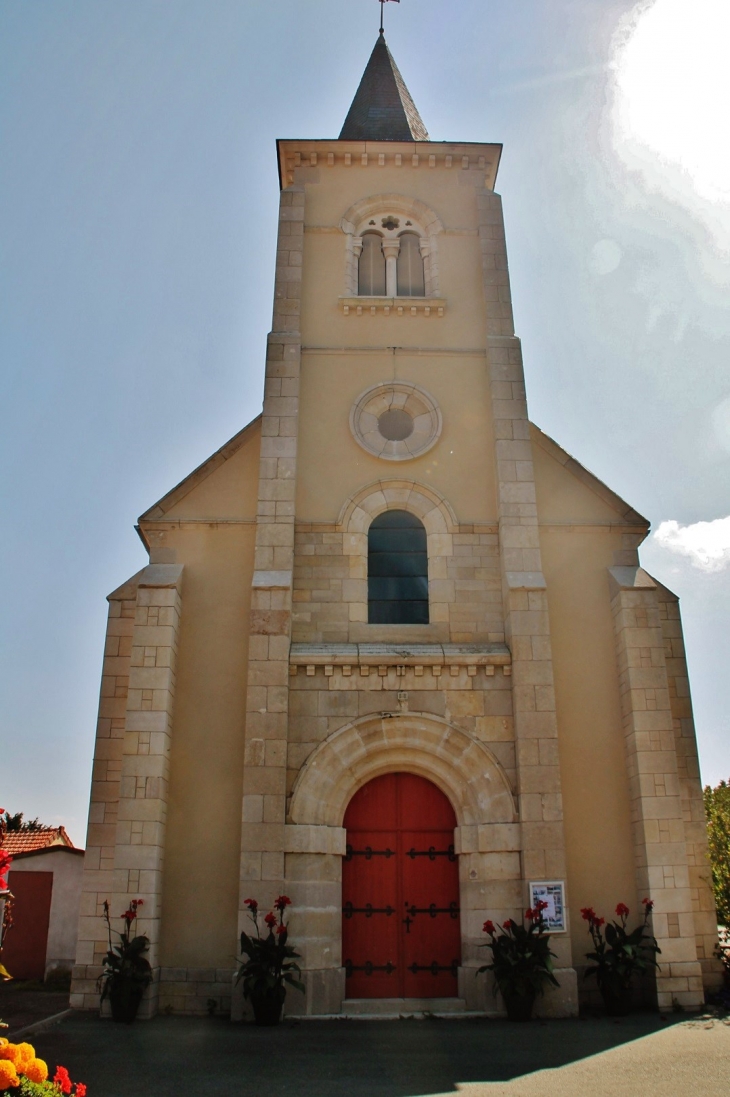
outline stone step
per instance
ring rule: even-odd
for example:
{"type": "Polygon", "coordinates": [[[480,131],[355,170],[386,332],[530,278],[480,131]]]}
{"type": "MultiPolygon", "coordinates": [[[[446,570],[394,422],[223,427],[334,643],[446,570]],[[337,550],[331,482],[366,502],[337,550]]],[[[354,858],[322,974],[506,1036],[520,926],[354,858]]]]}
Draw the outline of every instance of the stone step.
{"type": "Polygon", "coordinates": [[[451,997],[449,998],[387,998],[345,999],[342,1004],[341,1016],[361,1017],[365,1016],[378,1017],[397,1017],[403,1015],[414,1016],[463,1014],[466,1009],[466,1002],[460,998],[451,997]]]}

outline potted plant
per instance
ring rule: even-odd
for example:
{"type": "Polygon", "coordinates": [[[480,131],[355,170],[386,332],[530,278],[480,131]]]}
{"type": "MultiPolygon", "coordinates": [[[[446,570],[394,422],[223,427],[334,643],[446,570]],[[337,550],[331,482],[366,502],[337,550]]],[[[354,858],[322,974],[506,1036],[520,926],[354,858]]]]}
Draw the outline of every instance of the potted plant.
{"type": "Polygon", "coordinates": [[[279,917],[270,911],[264,918],[265,936],[261,935],[258,919],[258,902],[254,899],[246,899],[245,903],[255,927],[255,936],[241,932],[241,951],[245,959],[241,962],[235,982],[242,980],[244,997],[251,1000],[256,1025],[278,1025],[287,991],[287,984],[304,993],[304,984],[295,976],[301,972],[296,960],[300,954],[287,943],[288,929],[284,922],[284,911],[292,902],[286,895],[280,895],[274,905],[279,917]]]}
{"type": "Polygon", "coordinates": [[[543,913],[548,904],[539,900],[533,909],[526,909],[522,925],[509,918],[499,929],[490,919],[484,923],[483,930],[491,939],[482,946],[491,949],[492,962],[478,969],[477,974],[489,971],[493,972],[495,989],[502,995],[508,1018],[514,1021],[527,1021],[531,1019],[535,998],[544,991],[546,985],[560,986],[553,973],[552,959],[554,955],[549,946],[550,939],[543,913]]]}
{"type": "Polygon", "coordinates": [[[144,935],[133,935],[133,929],[139,907],[143,905],[143,899],[134,899],[127,910],[121,915],[124,925],[122,932],[111,929],[108,900],[104,902],[104,917],[107,924],[109,949],[104,960],[104,970],[99,980],[102,1002],[109,997],[113,1021],[132,1023],[136,1017],[144,991],[152,981],[152,969],[144,954],[149,948],[149,939],[144,935]],[[112,945],[112,931],[120,938],[118,944],[112,945]]]}
{"type": "Polygon", "coordinates": [[[633,979],[636,974],[644,974],[648,969],[660,967],[655,957],[661,951],[648,925],[654,903],[645,897],[642,901],[644,913],[642,922],[630,933],[627,929],[627,920],[631,910],[622,902],[617,905],[615,912],[618,919],[606,924],[605,919],[597,916],[592,907],[581,908],[581,916],[587,921],[594,948],[585,956],[594,963],[585,970],[585,977],[595,975],[608,1015],[621,1016],[630,1012],[633,998],[633,979]],[[605,936],[602,928],[605,924],[605,936]]]}

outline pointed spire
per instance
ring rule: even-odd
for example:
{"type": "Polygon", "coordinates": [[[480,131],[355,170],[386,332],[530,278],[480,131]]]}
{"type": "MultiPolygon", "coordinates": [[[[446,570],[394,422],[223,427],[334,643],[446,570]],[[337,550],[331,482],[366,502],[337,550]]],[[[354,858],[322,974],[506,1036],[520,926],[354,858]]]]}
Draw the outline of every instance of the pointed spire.
{"type": "Polygon", "coordinates": [[[339,137],[340,140],[400,141],[429,141],[429,136],[388,47],[381,31],[367,65],[339,137]]]}

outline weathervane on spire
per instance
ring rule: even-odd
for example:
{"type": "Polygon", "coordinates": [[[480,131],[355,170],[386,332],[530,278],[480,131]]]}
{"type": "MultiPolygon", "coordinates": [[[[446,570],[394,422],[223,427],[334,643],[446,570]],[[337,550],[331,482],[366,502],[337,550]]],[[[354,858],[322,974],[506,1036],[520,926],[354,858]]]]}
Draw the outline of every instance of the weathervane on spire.
{"type": "MultiPolygon", "coordinates": [[[[381,7],[380,26],[379,31],[380,35],[384,34],[383,16],[384,12],[384,4],[390,0],[379,0],[381,7]]],[[[393,2],[400,3],[400,0],[393,0],[393,2]]]]}

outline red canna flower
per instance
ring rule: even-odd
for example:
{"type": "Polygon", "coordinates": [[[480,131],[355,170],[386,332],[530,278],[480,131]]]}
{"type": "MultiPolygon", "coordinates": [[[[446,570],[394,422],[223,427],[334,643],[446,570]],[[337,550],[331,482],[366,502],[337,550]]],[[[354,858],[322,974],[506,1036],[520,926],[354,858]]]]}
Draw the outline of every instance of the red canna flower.
{"type": "Polygon", "coordinates": [[[528,908],[525,912],[525,918],[530,921],[532,921],[537,917],[537,912],[531,908],[528,908]]]}
{"type": "Polygon", "coordinates": [[[87,1089],[86,1085],[80,1082],[76,1084],[75,1097],[86,1097],[87,1089]]]}
{"type": "Polygon", "coordinates": [[[506,931],[511,929],[511,920],[508,919],[508,920],[503,923],[503,927],[506,931]]]}
{"type": "Polygon", "coordinates": [[[280,936],[286,935],[287,931],[287,927],[283,923],[277,926],[276,931],[277,935],[280,936]]]}
{"type": "Polygon", "coordinates": [[[495,924],[490,920],[486,920],[483,926],[483,932],[484,932],[490,935],[495,935],[495,924]]]}
{"type": "Polygon", "coordinates": [[[538,900],[535,905],[535,910],[537,914],[544,910],[548,909],[548,903],[543,900],[538,900]]]}
{"type": "Polygon", "coordinates": [[[283,912],[287,905],[291,905],[291,899],[284,895],[282,895],[276,898],[274,907],[281,912],[283,912]]]}
{"type": "Polygon", "coordinates": [[[647,912],[653,911],[654,901],[647,898],[642,899],[642,903],[645,907],[647,912]]]}
{"type": "Polygon", "coordinates": [[[601,917],[601,918],[593,918],[593,924],[596,928],[600,928],[601,926],[605,924],[605,919],[601,917]]]}
{"type": "Polygon", "coordinates": [[[615,913],[618,917],[624,918],[628,916],[630,912],[628,906],[621,902],[617,905],[615,913]]]}
{"type": "Polygon", "coordinates": [[[251,898],[249,898],[244,900],[244,904],[247,905],[252,913],[256,912],[258,908],[258,904],[256,900],[251,898]]]}
{"type": "Polygon", "coordinates": [[[583,919],[589,922],[594,922],[596,918],[596,914],[592,907],[581,908],[581,915],[583,919]]]}
{"type": "Polygon", "coordinates": [[[266,915],[264,920],[266,925],[272,928],[277,924],[276,916],[271,912],[266,915]]]}

